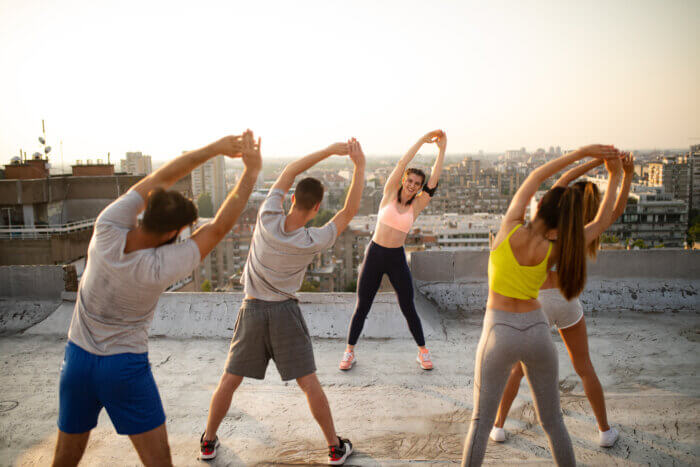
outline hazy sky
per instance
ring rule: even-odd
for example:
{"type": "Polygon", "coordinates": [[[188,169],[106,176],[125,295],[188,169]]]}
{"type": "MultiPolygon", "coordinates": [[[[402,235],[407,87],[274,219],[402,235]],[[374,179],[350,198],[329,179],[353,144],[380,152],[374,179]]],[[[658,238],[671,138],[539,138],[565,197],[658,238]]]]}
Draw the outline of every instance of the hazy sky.
{"type": "Polygon", "coordinates": [[[399,154],[429,129],[442,128],[448,132],[448,152],[500,151],[511,148],[561,145],[564,149],[592,142],[613,143],[625,148],[682,147],[700,143],[700,0],[570,1],[273,1],[72,1],[0,0],[0,163],[5,163],[21,149],[34,153],[43,117],[57,163],[62,139],[65,160],[98,158],[110,151],[116,161],[128,150],[140,150],[161,160],[249,127],[263,137],[263,155],[281,156],[302,154],[352,136],[359,137],[367,154],[399,154]]]}

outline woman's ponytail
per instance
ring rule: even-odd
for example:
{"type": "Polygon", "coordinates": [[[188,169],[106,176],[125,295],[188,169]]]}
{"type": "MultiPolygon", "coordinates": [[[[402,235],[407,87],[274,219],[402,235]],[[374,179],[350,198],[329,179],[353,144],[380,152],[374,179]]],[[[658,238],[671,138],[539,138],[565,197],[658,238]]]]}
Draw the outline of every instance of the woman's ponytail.
{"type": "Polygon", "coordinates": [[[580,295],[585,285],[586,279],[586,260],[583,211],[583,196],[580,190],[570,186],[564,191],[559,202],[558,231],[558,239],[556,243],[557,253],[557,269],[559,281],[559,290],[568,301],[580,295]]]}

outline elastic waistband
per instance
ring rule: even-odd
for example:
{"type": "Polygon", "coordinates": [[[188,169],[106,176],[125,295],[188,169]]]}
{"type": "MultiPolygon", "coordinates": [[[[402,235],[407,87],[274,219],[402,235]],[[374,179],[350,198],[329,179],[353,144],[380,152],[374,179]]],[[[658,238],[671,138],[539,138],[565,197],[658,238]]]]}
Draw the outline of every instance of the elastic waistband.
{"type": "Polygon", "coordinates": [[[522,329],[541,322],[547,324],[548,322],[546,317],[541,308],[527,312],[521,313],[517,313],[491,308],[487,308],[485,314],[484,322],[489,321],[494,324],[505,324],[522,329]]]}
{"type": "Polygon", "coordinates": [[[87,357],[103,359],[118,358],[126,356],[137,357],[142,357],[147,359],[148,355],[148,352],[139,353],[131,352],[126,352],[114,354],[107,355],[103,355],[95,354],[84,349],[77,344],[68,339],[66,346],[70,351],[75,353],[82,354],[87,357]]]}
{"type": "Polygon", "coordinates": [[[381,245],[380,245],[373,240],[370,241],[370,246],[374,247],[391,252],[399,252],[404,250],[404,246],[389,248],[391,247],[385,247],[381,245]]]}
{"type": "Polygon", "coordinates": [[[298,301],[290,298],[285,300],[279,301],[269,301],[253,298],[245,298],[242,303],[242,306],[248,306],[252,308],[275,308],[287,306],[292,304],[294,305],[298,305],[298,301]]]}

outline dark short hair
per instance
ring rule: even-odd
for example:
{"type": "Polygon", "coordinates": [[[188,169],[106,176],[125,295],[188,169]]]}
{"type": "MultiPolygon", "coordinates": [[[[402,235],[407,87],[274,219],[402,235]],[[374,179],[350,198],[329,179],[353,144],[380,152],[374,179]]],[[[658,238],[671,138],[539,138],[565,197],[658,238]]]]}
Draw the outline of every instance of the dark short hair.
{"type": "Polygon", "coordinates": [[[298,182],[294,194],[296,203],[302,210],[310,210],[323,200],[324,192],[323,184],[317,179],[311,177],[307,177],[298,182]]]}
{"type": "Polygon", "coordinates": [[[142,225],[147,231],[158,234],[180,229],[185,226],[193,223],[198,218],[198,213],[195,204],[180,193],[172,190],[167,191],[161,188],[157,188],[149,192],[146,202],[146,207],[142,221],[142,225]]]}

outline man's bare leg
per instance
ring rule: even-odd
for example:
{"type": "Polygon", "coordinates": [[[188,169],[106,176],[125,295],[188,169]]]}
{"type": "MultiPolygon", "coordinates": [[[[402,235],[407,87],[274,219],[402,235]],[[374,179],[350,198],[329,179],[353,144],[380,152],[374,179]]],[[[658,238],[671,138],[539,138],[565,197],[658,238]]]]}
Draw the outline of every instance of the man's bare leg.
{"type": "Polygon", "coordinates": [[[147,467],[172,467],[172,462],[170,450],[168,442],[166,426],[165,423],[156,428],[140,434],[129,436],[143,464],[147,467]]]}
{"type": "Polygon", "coordinates": [[[77,434],[70,434],[58,430],[58,435],[52,467],[70,467],[77,466],[83,455],[90,435],[90,431],[77,434]]]}
{"type": "Polygon", "coordinates": [[[216,437],[217,430],[229,410],[234,392],[242,382],[244,377],[224,372],[214,393],[211,400],[206,429],[204,436],[204,441],[213,441],[216,437]]]}
{"type": "Polygon", "coordinates": [[[313,373],[297,379],[297,383],[305,394],[312,414],[321,428],[329,446],[339,446],[339,441],[335,429],[330,407],[326,396],[315,373],[313,373]]]}

